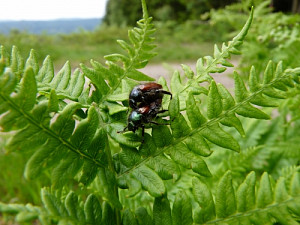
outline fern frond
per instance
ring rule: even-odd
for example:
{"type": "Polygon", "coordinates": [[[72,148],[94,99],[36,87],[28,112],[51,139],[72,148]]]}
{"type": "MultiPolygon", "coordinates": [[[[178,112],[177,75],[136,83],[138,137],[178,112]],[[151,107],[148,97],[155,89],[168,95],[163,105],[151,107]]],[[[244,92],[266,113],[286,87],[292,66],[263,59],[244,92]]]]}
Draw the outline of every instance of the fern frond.
{"type": "MultiPolygon", "coordinates": [[[[64,198],[57,192],[52,191],[45,187],[41,192],[43,206],[33,206],[29,204],[25,205],[19,204],[5,204],[0,202],[0,212],[6,215],[11,214],[16,215],[16,221],[20,223],[31,222],[38,219],[42,225],[55,224],[89,225],[93,224],[116,225],[115,210],[105,201],[100,202],[97,195],[92,194],[88,195],[85,201],[84,201],[76,194],[72,191],[68,192],[64,198]]],[[[153,223],[152,219],[145,208],[139,207],[134,213],[127,209],[122,214],[122,220],[124,225],[129,224],[138,224],[137,221],[139,221],[139,224],[152,225],[153,223]]]]}
{"type": "MultiPolygon", "coordinates": [[[[214,174],[214,181],[216,181],[224,175],[228,170],[232,171],[232,176],[237,179],[237,177],[242,179],[247,174],[251,171],[263,171],[264,167],[268,166],[267,161],[271,153],[263,151],[264,146],[254,146],[256,147],[251,147],[244,150],[239,153],[241,154],[228,153],[230,154],[222,154],[222,159],[213,174],[214,174]]],[[[211,161],[213,160],[212,158],[211,161]]]]}
{"type": "Polygon", "coordinates": [[[70,191],[64,199],[63,199],[57,194],[46,189],[46,188],[41,191],[43,206],[45,207],[39,207],[30,205],[12,204],[7,204],[0,203],[0,212],[10,214],[17,214],[16,218],[17,222],[30,222],[38,218],[42,225],[51,224],[51,221],[60,224],[101,224],[105,224],[103,218],[108,215],[103,215],[104,212],[98,199],[95,195],[91,194],[88,196],[85,202],[82,202],[74,192],[70,191]]]}
{"type": "Polygon", "coordinates": [[[68,61],[63,67],[55,76],[52,72],[52,65],[51,67],[52,62],[49,55],[45,60],[42,66],[37,75],[37,80],[39,85],[39,89],[40,93],[49,93],[53,89],[55,90],[59,99],[64,99],[66,98],[75,101],[79,101],[79,97],[82,93],[84,89],[85,79],[83,74],[77,68],[71,75],[71,67],[68,61]]]}
{"type": "MultiPolygon", "coordinates": [[[[129,32],[130,44],[120,41],[120,45],[128,51],[128,56],[114,55],[107,56],[107,67],[93,61],[94,70],[82,65],[83,74],[76,70],[72,76],[69,62],[55,75],[52,62],[50,57],[46,58],[40,69],[38,65],[35,52],[32,50],[25,64],[16,47],[13,48],[11,57],[6,53],[3,47],[1,48],[0,103],[0,126],[3,131],[16,130],[15,134],[6,148],[10,150],[21,149],[26,150],[30,148],[36,150],[26,165],[25,174],[27,178],[37,177],[44,168],[52,168],[52,179],[54,186],[59,187],[63,186],[67,179],[71,179],[82,170],[79,177],[80,181],[86,184],[92,182],[100,168],[108,167],[108,162],[112,171],[113,166],[109,158],[111,153],[105,153],[104,149],[108,149],[108,139],[107,134],[121,143],[135,147],[140,144],[136,135],[120,135],[115,131],[120,130],[118,124],[111,124],[114,115],[128,108],[119,103],[128,97],[128,92],[137,81],[144,80],[154,80],[137,70],[145,66],[150,58],[154,56],[153,50],[154,48],[152,36],[155,30],[148,15],[145,3],[143,3],[144,18],[138,22],[138,27],[129,32]],[[88,77],[91,83],[88,88],[84,88],[85,80],[84,76],[88,77]],[[76,101],[66,106],[64,99],[76,101]],[[75,114],[83,114],[76,122],[75,114]],[[100,105],[90,106],[93,101],[100,105]],[[123,68],[119,64],[119,59],[123,64],[123,68]],[[86,114],[82,108],[88,108],[86,114]],[[46,96],[47,101],[41,96],[46,96]]],[[[147,166],[145,176],[159,177],[147,166]]],[[[164,187],[160,180],[160,186],[155,195],[164,192],[164,187]]],[[[151,182],[145,182],[144,186],[151,185],[151,182]]]]}
{"type": "Polygon", "coordinates": [[[118,40],[119,45],[127,52],[127,55],[117,54],[113,54],[105,56],[106,61],[106,65],[103,65],[97,61],[91,60],[92,69],[82,64],[81,67],[86,77],[90,79],[96,90],[93,93],[93,100],[98,104],[106,107],[110,115],[113,115],[119,112],[128,110],[128,109],[118,102],[128,101],[128,93],[134,85],[141,81],[153,81],[154,79],[144,74],[138,70],[146,66],[149,60],[157,54],[152,51],[156,47],[153,43],[154,39],[153,34],[156,32],[152,23],[151,24],[152,18],[148,16],[146,5],[143,1],[143,19],[137,22],[137,26],[128,32],[129,39],[129,43],[122,40],[118,40]],[[122,66],[118,65],[122,62],[122,66]]]}
{"type": "MultiPolygon", "coordinates": [[[[251,23],[253,15],[252,11],[247,22],[242,30],[228,45],[223,48],[223,53],[215,49],[215,59],[207,57],[207,67],[198,65],[198,69],[197,76],[193,76],[188,67],[184,67],[187,72],[188,78],[185,84],[181,80],[179,72],[175,72],[171,80],[171,91],[174,97],[170,102],[168,109],[171,122],[170,129],[166,126],[156,126],[152,127],[151,137],[148,133],[145,136],[145,143],[136,149],[135,142],[136,139],[132,139],[132,132],[125,133],[124,135],[115,135],[118,125],[112,123],[110,127],[116,126],[109,131],[114,140],[131,148],[130,152],[122,148],[122,151],[116,159],[121,166],[118,172],[118,178],[123,187],[129,187],[126,183],[130,176],[138,171],[140,167],[149,167],[148,162],[154,157],[159,157],[168,156],[167,160],[172,161],[187,169],[192,169],[192,171],[203,176],[212,176],[203,157],[209,156],[211,152],[211,147],[210,143],[238,152],[240,151],[240,146],[236,139],[230,134],[225,131],[221,126],[234,127],[243,137],[245,134],[243,127],[238,116],[265,120],[271,117],[258,107],[272,107],[277,106],[280,99],[288,98],[286,92],[298,84],[298,77],[300,74],[300,68],[283,70],[281,62],[276,65],[276,70],[272,61],[268,64],[262,78],[255,72],[255,68],[251,68],[249,79],[249,90],[240,76],[235,72],[234,76],[235,88],[235,96],[232,96],[230,92],[221,84],[216,84],[213,78],[207,74],[219,71],[215,67],[220,64],[224,66],[228,65],[223,60],[229,57],[229,53],[236,53],[236,49],[242,42],[246,35],[251,23]],[[202,113],[197,103],[202,100],[198,95],[202,93],[206,94],[207,111],[202,113]],[[209,85],[208,89],[197,86],[204,81],[209,81],[209,85]],[[135,159],[129,163],[123,159],[135,159]],[[186,109],[186,116],[180,113],[186,109]],[[131,139],[124,141],[124,137],[131,139]],[[199,70],[200,66],[202,69],[200,74],[199,70]],[[192,144],[197,139],[197,143],[192,144]]],[[[154,177],[138,177],[134,177],[142,184],[149,184],[154,177]]],[[[161,184],[165,176],[160,175],[155,178],[155,183],[161,184]]],[[[151,167],[151,171],[153,170],[159,175],[159,167],[151,167]]],[[[177,174],[177,171],[170,169],[166,174],[177,174]]],[[[153,188],[149,185],[141,185],[148,191],[153,188]]],[[[161,78],[162,85],[166,88],[165,81],[161,78]]],[[[156,197],[159,192],[155,191],[152,196],[156,197]]],[[[223,68],[218,72],[223,72],[223,68]]],[[[173,176],[168,176],[169,180],[173,176]]],[[[161,196],[165,192],[160,192],[161,196]]]]}
{"type": "MultiPolygon", "coordinates": [[[[257,183],[255,172],[250,172],[236,190],[232,184],[233,182],[230,170],[222,177],[213,194],[206,184],[195,177],[192,179],[192,192],[195,202],[191,201],[190,197],[187,192],[182,190],[177,193],[172,204],[166,196],[156,197],[152,208],[153,220],[145,208],[140,207],[134,212],[126,208],[122,213],[122,218],[123,224],[183,224],[187,225],[196,224],[252,224],[256,225],[265,224],[271,224],[275,222],[291,224],[297,224],[300,217],[300,172],[295,169],[273,182],[265,172],[257,183]]],[[[42,200],[44,207],[38,207],[30,205],[6,204],[0,203],[0,212],[7,214],[17,214],[17,220],[20,222],[27,222],[38,218],[42,224],[48,224],[50,220],[57,223],[78,224],[116,224],[114,210],[107,202],[103,202],[102,207],[97,197],[91,193],[84,202],[72,191],[68,193],[66,197],[62,197],[57,193],[51,192],[47,189],[42,189],[42,200]]]]}
{"type": "Polygon", "coordinates": [[[299,199],[300,197],[299,172],[295,172],[291,181],[286,183],[285,177],[280,177],[274,187],[272,184],[267,173],[263,173],[258,186],[256,183],[255,173],[251,172],[245,179],[243,183],[238,188],[236,192],[232,186],[231,172],[227,172],[221,179],[216,191],[215,200],[212,198],[212,194],[206,185],[195,177],[193,180],[193,190],[196,200],[201,208],[200,210],[196,210],[194,221],[198,224],[271,224],[271,221],[290,224],[298,224],[297,221],[300,215],[300,208],[299,199]]]}
{"type": "MultiPolygon", "coordinates": [[[[177,93],[181,96],[186,96],[187,92],[191,92],[198,95],[203,93],[206,94],[207,92],[205,89],[199,86],[199,83],[208,82],[210,83],[214,78],[210,75],[213,73],[221,73],[225,71],[227,67],[233,67],[233,65],[228,61],[233,53],[235,55],[241,54],[240,53],[239,49],[243,42],[247,34],[253,19],[253,7],[247,21],[241,31],[227,44],[223,43],[221,50],[215,44],[213,57],[211,56],[206,56],[198,60],[196,66],[196,74],[186,65],[181,65],[184,71],[184,75],[189,79],[184,85],[181,81],[179,77],[179,73],[174,73],[171,81],[171,85],[172,93],[177,93]]],[[[183,109],[185,107],[180,107],[183,109]]]]}
{"type": "MultiPolygon", "coordinates": [[[[190,93],[188,97],[187,112],[187,118],[181,114],[180,101],[176,94],[171,101],[169,107],[169,114],[172,122],[170,126],[171,130],[167,127],[152,127],[152,142],[150,146],[152,152],[148,152],[148,156],[139,156],[140,152],[135,150],[135,153],[140,159],[126,169],[120,172],[120,176],[130,173],[150,159],[150,158],[159,156],[163,153],[169,155],[172,160],[185,168],[191,169],[198,174],[210,177],[210,173],[205,162],[201,157],[207,157],[211,151],[208,142],[215,144],[221,147],[230,149],[235,151],[239,151],[240,147],[237,141],[228,133],[224,131],[220,124],[227,126],[233,127],[242,134],[244,133],[241,123],[237,116],[238,115],[245,117],[260,119],[270,119],[269,115],[253,105],[266,106],[262,100],[261,104],[257,99],[262,99],[276,101],[280,98],[286,97],[285,93],[277,88],[278,84],[283,85],[288,89],[290,89],[297,84],[294,77],[300,75],[300,68],[283,70],[280,62],[274,72],[269,69],[274,66],[271,61],[266,69],[263,81],[258,80],[254,81],[253,69],[251,70],[252,76],[248,77],[258,88],[248,90],[239,75],[235,72],[235,97],[233,97],[225,87],[219,84],[217,86],[214,80],[212,80],[209,87],[207,98],[208,105],[206,115],[202,113],[196,104],[190,104],[195,102],[195,97],[190,93]],[[196,139],[202,141],[198,141],[197,146],[189,143],[196,139]],[[207,149],[201,151],[198,148],[207,149]]],[[[148,149],[147,143],[150,139],[147,134],[146,142],[141,149],[148,149]]],[[[172,170],[168,172],[172,175],[172,170]]]]}
{"type": "Polygon", "coordinates": [[[17,80],[19,81],[24,73],[28,68],[32,68],[37,84],[38,93],[45,96],[49,97],[51,90],[55,90],[57,95],[59,99],[69,99],[75,101],[79,101],[79,97],[84,90],[85,79],[83,74],[77,68],[72,75],[70,63],[66,62],[62,69],[54,76],[54,70],[53,63],[49,55],[46,57],[41,68],[40,69],[38,63],[36,54],[34,50],[31,50],[28,58],[25,63],[19,51],[16,46],[13,46],[11,56],[7,53],[3,46],[1,46],[2,51],[0,56],[2,61],[4,62],[5,67],[11,68],[12,72],[16,73],[17,80]]]}
{"type": "Polygon", "coordinates": [[[40,207],[34,206],[30,204],[23,205],[21,204],[5,204],[1,202],[0,203],[0,212],[4,214],[15,214],[16,216],[15,220],[20,223],[29,222],[38,219],[39,215],[41,214],[43,210],[40,207]]]}
{"type": "MultiPolygon", "coordinates": [[[[25,151],[35,149],[34,153],[26,164],[25,174],[27,178],[34,178],[41,173],[42,169],[53,167],[52,177],[54,185],[61,186],[65,183],[67,179],[73,179],[83,165],[86,160],[98,167],[104,167],[106,163],[102,160],[98,161],[103,154],[104,144],[98,144],[105,140],[101,131],[96,132],[98,127],[99,122],[98,113],[94,107],[90,107],[88,113],[87,118],[82,120],[75,126],[75,121],[73,117],[77,110],[81,109],[82,105],[78,103],[72,103],[65,107],[61,112],[57,113],[57,117],[55,121],[50,120],[51,109],[58,109],[56,98],[52,97],[49,101],[44,101],[38,102],[37,97],[37,84],[33,70],[30,66],[26,70],[21,80],[20,86],[17,88],[17,76],[8,68],[0,77],[0,106],[1,110],[0,126],[3,131],[15,130],[16,133],[9,142],[7,148],[9,150],[21,149],[25,151]],[[98,152],[100,146],[102,152],[98,152]],[[89,148],[97,146],[96,148],[89,148]]],[[[51,92],[51,96],[55,96],[55,92],[51,92]]]]}

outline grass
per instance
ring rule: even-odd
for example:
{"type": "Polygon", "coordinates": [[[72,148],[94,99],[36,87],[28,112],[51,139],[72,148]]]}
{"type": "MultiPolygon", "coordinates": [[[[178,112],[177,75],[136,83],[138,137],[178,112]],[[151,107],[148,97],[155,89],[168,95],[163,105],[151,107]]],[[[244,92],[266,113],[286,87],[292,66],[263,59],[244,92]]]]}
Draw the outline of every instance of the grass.
{"type": "MultiPolygon", "coordinates": [[[[120,28],[116,27],[103,27],[91,32],[83,31],[77,33],[49,35],[45,33],[39,35],[13,30],[7,35],[0,34],[0,44],[3,45],[10,51],[12,45],[16,45],[21,51],[24,58],[28,57],[30,49],[35,49],[37,53],[38,59],[41,63],[46,56],[50,54],[57,70],[69,59],[73,68],[78,67],[79,63],[88,63],[91,58],[104,63],[103,56],[113,53],[122,51],[121,47],[117,44],[116,40],[120,39],[124,40],[128,40],[127,32],[129,27],[120,28]]],[[[195,24],[188,22],[180,25],[172,23],[163,24],[157,24],[156,42],[158,46],[156,50],[158,54],[150,63],[173,62],[184,62],[198,59],[198,58],[212,53],[213,43],[223,41],[224,37],[224,30],[214,28],[207,23],[195,24]]]]}

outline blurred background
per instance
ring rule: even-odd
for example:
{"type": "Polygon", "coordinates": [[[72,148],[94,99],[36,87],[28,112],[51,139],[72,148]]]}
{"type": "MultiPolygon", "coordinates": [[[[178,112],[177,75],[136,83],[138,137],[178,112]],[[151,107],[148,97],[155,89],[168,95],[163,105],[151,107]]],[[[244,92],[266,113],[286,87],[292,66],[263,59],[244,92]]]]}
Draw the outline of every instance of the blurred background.
{"type": "MultiPolygon", "coordinates": [[[[2,11],[0,15],[0,43],[10,50],[12,45],[16,45],[26,57],[30,49],[36,49],[40,63],[50,53],[56,67],[60,68],[69,59],[73,67],[77,67],[80,62],[87,63],[91,58],[102,62],[104,55],[121,51],[116,42],[117,38],[127,40],[127,32],[130,27],[134,26],[137,20],[142,17],[140,0],[88,0],[82,1],[60,0],[47,2],[35,0],[10,0],[2,3],[2,11]]],[[[158,56],[154,58],[153,63],[195,61],[200,57],[212,53],[214,43],[219,43],[230,40],[243,25],[249,14],[249,9],[253,4],[256,8],[256,21],[273,15],[274,23],[270,19],[263,21],[272,23],[269,30],[276,25],[290,26],[298,20],[297,14],[300,10],[299,0],[288,0],[284,1],[276,0],[268,1],[260,0],[152,0],[147,2],[149,13],[154,19],[157,30],[156,38],[158,56]],[[292,21],[285,20],[282,25],[282,19],[285,15],[291,15],[292,21]]],[[[259,33],[254,36],[264,36],[263,30],[254,27],[259,33]]]]}

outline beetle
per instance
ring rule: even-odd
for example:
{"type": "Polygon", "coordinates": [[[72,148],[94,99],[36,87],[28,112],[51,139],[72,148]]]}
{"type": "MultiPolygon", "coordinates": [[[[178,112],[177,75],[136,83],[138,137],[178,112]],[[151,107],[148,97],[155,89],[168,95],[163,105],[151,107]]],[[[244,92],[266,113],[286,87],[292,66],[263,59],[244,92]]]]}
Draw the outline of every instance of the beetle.
{"type": "Polygon", "coordinates": [[[149,124],[149,123],[157,125],[168,125],[166,124],[161,124],[154,121],[153,121],[157,116],[157,114],[162,113],[168,111],[166,110],[161,110],[160,111],[162,99],[157,99],[157,100],[148,105],[141,106],[141,107],[136,109],[131,112],[128,118],[128,123],[127,127],[129,131],[133,131],[134,133],[140,126],[142,129],[142,143],[144,140],[144,136],[145,124],[149,124]]]}
{"type": "Polygon", "coordinates": [[[145,124],[150,124],[148,123],[159,125],[169,125],[167,124],[161,124],[154,121],[153,121],[157,116],[157,114],[162,113],[168,111],[166,110],[161,110],[162,99],[160,98],[159,98],[149,104],[140,104],[138,108],[132,110],[128,117],[128,123],[127,125],[122,132],[123,132],[127,129],[134,132],[134,134],[136,130],[141,127],[142,129],[142,144],[144,141],[144,136],[145,124]]]}
{"type": "Polygon", "coordinates": [[[134,87],[130,93],[129,96],[129,106],[133,109],[137,109],[141,107],[142,106],[148,105],[154,102],[158,99],[162,99],[164,94],[170,95],[172,100],[172,94],[169,92],[162,89],[162,85],[152,82],[149,83],[141,84],[134,87]]]}
{"type": "Polygon", "coordinates": [[[145,125],[150,123],[158,125],[169,125],[167,124],[161,124],[153,121],[157,116],[157,114],[162,113],[169,110],[161,110],[162,103],[162,99],[165,93],[171,96],[170,98],[172,99],[172,93],[169,92],[162,89],[162,85],[152,82],[148,83],[138,85],[133,88],[129,95],[129,105],[132,109],[128,117],[127,125],[122,131],[118,131],[118,133],[125,132],[127,129],[134,132],[141,127],[142,129],[142,144],[144,141],[144,135],[145,125]]]}

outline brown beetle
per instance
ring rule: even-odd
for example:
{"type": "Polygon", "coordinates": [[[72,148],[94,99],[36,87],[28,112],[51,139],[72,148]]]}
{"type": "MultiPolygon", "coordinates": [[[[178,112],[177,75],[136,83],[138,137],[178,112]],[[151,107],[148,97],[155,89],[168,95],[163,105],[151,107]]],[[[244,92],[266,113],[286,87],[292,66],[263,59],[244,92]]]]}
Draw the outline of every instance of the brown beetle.
{"type": "Polygon", "coordinates": [[[130,93],[129,98],[129,106],[134,109],[136,109],[140,107],[141,106],[148,105],[154,102],[158,99],[162,99],[164,94],[167,94],[171,96],[172,99],[172,95],[170,92],[163,90],[161,85],[153,82],[151,83],[141,84],[134,87],[130,93]]]}

